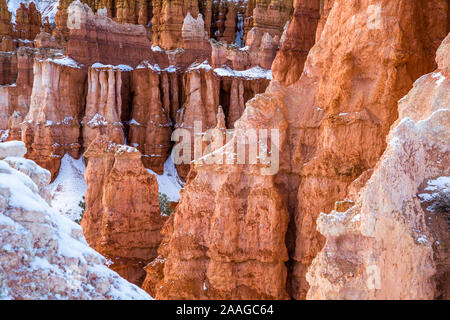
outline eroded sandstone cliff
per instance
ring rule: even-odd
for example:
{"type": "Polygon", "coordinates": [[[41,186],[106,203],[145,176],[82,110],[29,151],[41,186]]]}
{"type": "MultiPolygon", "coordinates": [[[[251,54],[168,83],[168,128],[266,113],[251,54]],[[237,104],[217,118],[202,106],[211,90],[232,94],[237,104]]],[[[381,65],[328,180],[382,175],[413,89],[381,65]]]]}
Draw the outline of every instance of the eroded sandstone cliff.
{"type": "Polygon", "coordinates": [[[133,96],[131,118],[129,122],[129,140],[130,144],[140,150],[143,156],[142,160],[145,166],[162,175],[163,170],[163,166],[169,155],[172,147],[171,137],[174,117],[179,107],[179,90],[176,70],[160,70],[147,63],[143,63],[132,72],[132,80],[131,91],[133,96]]]}
{"type": "Polygon", "coordinates": [[[61,57],[54,59],[35,59],[33,67],[34,77],[29,110],[20,125],[22,138],[28,149],[27,158],[31,159],[50,171],[53,179],[58,172],[61,159],[66,152],[74,158],[80,158],[80,119],[84,109],[86,73],[79,64],[67,57],[61,57]]]}
{"type": "Polygon", "coordinates": [[[132,68],[121,65],[117,66],[105,65],[97,63],[89,67],[88,76],[88,89],[86,99],[86,105],[82,122],[82,127],[83,147],[86,149],[98,134],[104,134],[108,136],[111,141],[120,144],[124,142],[125,137],[124,124],[129,117],[130,112],[129,108],[130,98],[130,81],[132,68]]]}
{"type": "Polygon", "coordinates": [[[399,117],[388,136],[386,150],[377,164],[371,177],[359,195],[351,194],[346,201],[352,206],[346,210],[336,209],[329,214],[321,214],[317,221],[319,231],[327,238],[325,246],[310,266],[307,279],[311,286],[307,297],[311,299],[423,299],[448,298],[448,258],[445,253],[449,245],[449,237],[445,227],[448,211],[449,173],[449,165],[450,87],[450,36],[447,37],[437,54],[438,69],[416,81],[412,90],[399,103],[399,117]]]}
{"type": "MultiPolygon", "coordinates": [[[[280,150],[280,170],[273,178],[273,186],[267,194],[279,194],[282,202],[277,202],[277,210],[269,210],[272,219],[281,219],[285,210],[290,213],[290,223],[287,233],[281,227],[276,238],[269,238],[269,246],[274,245],[279,237],[285,238],[289,254],[287,285],[268,281],[266,287],[260,288],[257,284],[244,281],[245,277],[241,272],[241,261],[235,257],[235,252],[247,252],[237,244],[233,252],[222,248],[218,259],[215,244],[227,239],[229,243],[234,243],[233,233],[241,230],[238,238],[252,239],[250,230],[240,229],[246,219],[260,211],[251,209],[252,179],[257,179],[253,171],[247,166],[222,166],[220,170],[213,166],[197,166],[191,173],[185,190],[174,214],[172,227],[161,247],[163,266],[163,279],[159,284],[162,288],[156,288],[156,296],[161,298],[190,297],[207,297],[212,298],[235,297],[237,291],[247,298],[260,297],[283,297],[283,294],[267,295],[267,289],[276,287],[278,293],[287,291],[294,298],[305,298],[308,288],[305,276],[307,269],[324,244],[324,238],[316,230],[316,219],[320,212],[331,210],[337,200],[346,199],[351,184],[357,191],[365,184],[386,146],[385,139],[391,125],[397,118],[397,101],[408,92],[416,78],[435,69],[434,56],[440,42],[448,32],[446,23],[448,8],[445,1],[377,1],[366,0],[350,2],[335,1],[318,42],[311,50],[302,73],[301,69],[294,72],[290,80],[272,81],[265,95],[258,95],[248,104],[239,125],[244,127],[263,128],[273,119],[284,118],[287,125],[279,127],[286,140],[280,150]],[[217,261],[227,260],[227,272],[216,269],[217,261]],[[239,184],[241,180],[243,192],[229,196],[239,184]],[[228,217],[235,217],[232,224],[220,224],[228,217]],[[213,232],[218,220],[221,232],[213,232]],[[207,291],[201,292],[205,279],[207,291]],[[222,177],[225,170],[228,179],[222,177]],[[229,181],[235,181],[230,188],[229,181]],[[436,10],[427,10],[431,6],[436,10]],[[284,85],[293,82],[290,87],[284,85]]],[[[294,18],[289,25],[283,47],[306,51],[305,42],[296,42],[294,35],[306,21],[294,18]]],[[[317,25],[318,1],[299,1],[294,4],[300,18],[313,19],[317,25]],[[311,14],[302,14],[305,8],[315,9],[311,14]]],[[[287,74],[292,60],[280,59],[277,68],[287,74]]],[[[258,260],[261,256],[251,251],[245,260],[258,260]]],[[[315,34],[309,31],[307,38],[314,42],[315,34]]],[[[263,231],[256,224],[252,230],[263,231]]],[[[251,264],[252,268],[257,275],[257,267],[251,264]]],[[[276,250],[283,250],[284,244],[276,250]]]]}
{"type": "Polygon", "coordinates": [[[144,267],[157,256],[156,250],[161,240],[160,230],[166,219],[160,213],[158,193],[158,184],[155,176],[149,173],[141,163],[141,155],[137,149],[124,145],[116,144],[110,141],[108,136],[99,135],[91,144],[84,155],[88,162],[85,177],[88,188],[85,196],[86,204],[86,209],[81,223],[86,239],[90,246],[110,260],[110,267],[130,282],[141,285],[145,276],[144,267]]]}
{"type": "Polygon", "coordinates": [[[95,15],[89,6],[78,1],[73,1],[67,9],[69,18],[67,21],[67,25],[69,32],[67,47],[67,54],[78,62],[88,65],[98,62],[112,65],[125,64],[134,67],[143,60],[149,59],[157,63],[164,68],[167,64],[167,56],[161,52],[151,50],[151,43],[147,37],[146,29],[143,25],[124,24],[116,23],[106,15],[100,14],[95,15]]]}

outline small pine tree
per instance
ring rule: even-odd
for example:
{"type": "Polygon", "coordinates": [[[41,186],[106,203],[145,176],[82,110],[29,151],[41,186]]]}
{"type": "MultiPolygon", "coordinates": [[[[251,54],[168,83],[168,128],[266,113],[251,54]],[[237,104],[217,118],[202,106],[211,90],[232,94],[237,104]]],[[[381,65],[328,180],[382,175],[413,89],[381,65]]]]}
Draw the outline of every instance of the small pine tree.
{"type": "Polygon", "coordinates": [[[170,208],[169,204],[170,202],[166,194],[160,192],[159,195],[159,204],[161,212],[161,214],[168,216],[169,216],[173,213],[173,209],[170,208]]]}
{"type": "Polygon", "coordinates": [[[445,213],[449,214],[450,212],[450,194],[447,192],[440,190],[437,195],[434,199],[432,204],[428,207],[434,212],[445,213]]]}
{"type": "Polygon", "coordinates": [[[76,223],[80,224],[81,221],[85,211],[85,207],[86,205],[85,200],[85,196],[83,196],[81,201],[80,201],[78,205],[82,210],[80,218],[75,220],[76,223]]]}

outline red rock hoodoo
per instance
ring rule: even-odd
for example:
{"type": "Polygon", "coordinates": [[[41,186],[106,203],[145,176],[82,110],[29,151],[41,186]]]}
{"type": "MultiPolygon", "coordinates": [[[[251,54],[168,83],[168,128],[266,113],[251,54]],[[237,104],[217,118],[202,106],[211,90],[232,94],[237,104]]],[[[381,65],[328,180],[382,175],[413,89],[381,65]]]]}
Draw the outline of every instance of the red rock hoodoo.
{"type": "Polygon", "coordinates": [[[130,144],[138,149],[142,154],[142,160],[145,166],[162,175],[164,164],[168,157],[172,146],[171,137],[173,124],[171,119],[178,109],[178,87],[177,74],[168,70],[161,71],[146,63],[145,62],[132,71],[132,80],[131,91],[133,96],[131,118],[129,122],[129,138],[130,144]]]}
{"type": "Polygon", "coordinates": [[[39,60],[35,58],[33,70],[34,77],[29,110],[21,125],[22,140],[26,145],[28,150],[27,157],[50,171],[53,179],[59,171],[60,162],[65,153],[69,153],[74,158],[78,159],[80,155],[80,119],[84,108],[86,73],[79,64],[67,57],[57,59],[50,58],[39,60]]]}
{"type": "Polygon", "coordinates": [[[123,143],[125,138],[124,125],[129,116],[130,110],[128,110],[130,93],[130,73],[132,68],[125,66],[119,66],[115,67],[108,65],[104,65],[97,63],[90,67],[88,73],[88,90],[86,100],[86,105],[82,125],[83,147],[86,149],[99,133],[107,135],[112,142],[119,144],[123,143]]]}
{"type": "Polygon", "coordinates": [[[41,15],[32,1],[27,8],[23,2],[20,6],[16,13],[16,36],[20,39],[26,39],[33,40],[40,31],[41,25],[41,15]]]}
{"type": "Polygon", "coordinates": [[[89,160],[85,175],[88,187],[86,195],[86,209],[81,223],[87,242],[95,249],[111,261],[110,267],[130,282],[141,285],[145,276],[144,267],[157,256],[156,251],[161,239],[160,230],[166,219],[160,212],[158,196],[158,184],[155,176],[149,173],[143,166],[140,160],[141,156],[137,149],[124,145],[119,145],[109,141],[107,136],[99,135],[91,144],[84,155],[89,160]]]}

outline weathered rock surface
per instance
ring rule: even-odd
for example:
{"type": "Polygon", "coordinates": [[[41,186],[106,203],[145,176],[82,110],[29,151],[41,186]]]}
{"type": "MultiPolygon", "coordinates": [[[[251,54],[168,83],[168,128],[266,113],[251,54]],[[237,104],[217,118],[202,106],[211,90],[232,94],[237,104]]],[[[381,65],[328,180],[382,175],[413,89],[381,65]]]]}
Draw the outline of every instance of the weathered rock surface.
{"type": "MultiPolygon", "coordinates": [[[[2,41],[5,36],[12,36],[13,34],[13,30],[11,20],[11,12],[8,11],[6,0],[0,0],[0,41],[2,41]]],[[[1,50],[4,51],[6,50],[1,50]]]]}
{"type": "MultiPolygon", "coordinates": [[[[0,164],[0,278],[2,285],[0,299],[147,299],[151,298],[144,291],[129,283],[105,266],[105,259],[88,246],[78,225],[54,211],[39,194],[50,181],[50,173],[36,165],[33,161],[21,158],[25,147],[22,142],[8,142],[18,145],[16,150],[8,145],[8,158],[1,157],[0,164]]],[[[0,144],[0,149],[5,145],[0,144]]]]}
{"type": "Polygon", "coordinates": [[[160,231],[166,219],[160,213],[158,193],[158,184],[155,176],[151,174],[145,169],[140,160],[141,155],[137,149],[124,145],[118,145],[109,141],[107,136],[100,135],[92,143],[84,155],[88,162],[85,177],[88,188],[85,196],[86,208],[81,224],[88,244],[111,261],[110,267],[130,282],[141,285],[145,276],[144,267],[157,256],[156,250],[161,240],[160,231]]]}
{"type": "Polygon", "coordinates": [[[53,179],[58,172],[61,159],[66,153],[78,160],[80,154],[80,119],[84,110],[85,102],[85,91],[86,73],[79,64],[69,57],[61,57],[63,58],[35,60],[33,70],[34,78],[29,111],[21,125],[22,140],[27,146],[28,151],[27,158],[31,159],[50,171],[53,179]]]}
{"type": "MultiPolygon", "coordinates": [[[[300,93],[293,101],[307,101],[302,104],[304,114],[297,123],[302,123],[292,157],[293,168],[299,168],[300,177],[294,214],[296,227],[295,246],[293,255],[291,290],[294,297],[304,298],[308,286],[303,279],[307,268],[325,240],[315,232],[315,220],[319,213],[332,210],[336,201],[345,199],[350,191],[350,184],[359,177],[359,185],[355,189],[361,188],[370,176],[371,172],[386,146],[385,139],[391,125],[397,117],[397,101],[408,92],[416,78],[435,69],[434,58],[438,44],[435,39],[443,39],[447,32],[445,23],[441,23],[439,27],[428,22],[432,17],[417,21],[415,16],[431,3],[412,1],[374,3],[367,0],[358,7],[347,6],[340,2],[335,2],[319,41],[310,52],[302,77],[293,87],[300,93]],[[358,34],[341,47],[338,39],[356,29],[358,34]],[[305,137],[308,131],[317,137],[305,137]]],[[[436,1],[435,7],[439,9],[434,18],[444,20],[448,13],[448,8],[440,1],[436,1]]]]}
{"type": "Polygon", "coordinates": [[[292,18],[289,23],[282,46],[274,62],[272,70],[275,79],[287,86],[297,81],[302,73],[304,64],[306,60],[309,51],[314,44],[316,36],[316,31],[319,19],[320,0],[298,0],[294,2],[294,12],[292,18]]]}
{"type": "MultiPolygon", "coordinates": [[[[315,221],[320,212],[331,211],[336,201],[347,198],[353,180],[360,179],[353,185],[357,191],[365,184],[386,146],[385,139],[390,127],[397,117],[397,101],[409,91],[413,83],[418,77],[435,69],[434,55],[439,43],[447,33],[447,7],[443,1],[378,1],[364,0],[353,6],[343,1],[335,1],[319,40],[311,50],[300,78],[292,77],[293,85],[287,87],[278,81],[273,81],[264,94],[252,99],[244,113],[250,115],[249,106],[252,106],[252,117],[241,117],[239,126],[264,127],[267,121],[283,116],[287,124],[281,127],[281,136],[287,135],[280,152],[280,169],[274,178],[274,188],[281,197],[278,212],[270,211],[272,217],[280,217],[285,209],[290,213],[290,223],[287,233],[283,233],[289,253],[287,289],[282,283],[279,287],[267,280],[265,289],[277,287],[279,291],[287,290],[292,298],[305,298],[308,288],[305,277],[307,269],[324,244],[324,238],[317,233],[315,221]],[[423,20],[416,18],[427,11],[423,20]],[[437,10],[423,10],[431,6],[437,10]],[[344,41],[343,36],[353,34],[344,41]]],[[[174,215],[173,229],[165,247],[170,249],[160,253],[165,259],[162,286],[156,297],[179,297],[206,296],[200,292],[209,265],[214,265],[215,257],[210,244],[228,239],[227,235],[212,233],[213,218],[223,221],[236,207],[249,208],[233,203],[233,199],[249,200],[246,191],[227,199],[227,194],[241,188],[237,182],[220,192],[214,191],[221,186],[222,176],[212,167],[197,167],[191,174],[174,215]]],[[[218,282],[229,286],[225,291],[212,291],[210,297],[231,297],[239,288],[240,273],[221,273],[215,269],[213,289],[218,282]]],[[[244,166],[235,166],[227,168],[229,181],[242,181],[242,190],[251,190],[255,173],[244,166]]],[[[301,17],[305,8],[319,9],[316,1],[309,2],[299,1],[294,6],[301,17]]],[[[293,34],[300,32],[303,21],[290,22],[284,45],[289,42],[289,30],[293,34]]],[[[235,252],[222,251],[222,258],[233,262],[235,252]]],[[[241,232],[239,237],[250,241],[251,233],[241,232]]],[[[298,50],[306,50],[303,42],[298,43],[298,50]]],[[[307,15],[308,19],[318,20],[318,15],[307,15]]],[[[246,217],[241,209],[239,217],[246,217]]],[[[315,32],[310,34],[314,42],[315,32]]],[[[241,224],[233,223],[237,229],[241,224]]]]}
{"type": "MultiPolygon", "coordinates": [[[[287,272],[285,262],[288,258],[284,238],[288,221],[288,214],[282,204],[282,198],[275,185],[274,176],[260,175],[261,165],[207,165],[207,155],[191,169],[189,179],[175,212],[164,229],[164,239],[159,250],[161,257],[151,266],[147,266],[148,278],[159,272],[155,268],[163,268],[164,277],[151,292],[156,292],[156,297],[163,299],[280,299],[287,298],[285,283],[287,272]]],[[[237,129],[245,131],[252,127],[258,119],[254,112],[260,115],[278,111],[277,103],[272,103],[270,96],[250,101],[242,117],[236,124],[237,129]]],[[[280,116],[257,123],[265,128],[285,128],[287,122],[280,116]]],[[[237,143],[236,136],[228,145],[237,143]]],[[[223,151],[217,156],[224,157],[223,151]]],[[[283,145],[285,137],[279,142],[283,145]]]]}
{"type": "Polygon", "coordinates": [[[0,85],[11,84],[15,83],[17,72],[17,55],[11,52],[0,52],[0,85]]]}
{"type": "Polygon", "coordinates": [[[116,23],[110,18],[104,15],[95,15],[89,6],[76,0],[69,5],[68,10],[68,20],[67,25],[69,29],[69,40],[67,44],[67,55],[79,62],[88,65],[98,62],[105,64],[117,65],[122,64],[129,65],[134,67],[142,61],[147,59],[159,64],[162,67],[166,67],[168,63],[167,57],[163,52],[151,50],[151,44],[147,36],[145,27],[141,25],[124,24],[116,23]]]}
{"type": "Polygon", "coordinates": [[[211,57],[211,62],[214,67],[218,67],[227,66],[236,70],[245,70],[256,66],[260,66],[264,69],[271,69],[272,63],[275,58],[279,43],[279,37],[277,36],[272,37],[269,33],[259,34],[256,28],[250,30],[247,36],[247,45],[243,48],[237,48],[236,46],[211,40],[211,46],[212,50],[211,57]]]}
{"type": "Polygon", "coordinates": [[[132,68],[125,66],[120,66],[103,65],[97,63],[90,67],[88,73],[88,90],[86,100],[86,106],[82,123],[83,146],[85,150],[96,137],[100,133],[108,136],[111,141],[118,144],[123,143],[125,138],[124,123],[128,119],[130,112],[129,107],[130,101],[130,80],[132,68]]]}
{"type": "Polygon", "coordinates": [[[35,53],[33,49],[24,47],[18,49],[16,52],[7,54],[18,62],[14,76],[14,81],[8,85],[0,86],[0,108],[1,112],[0,119],[0,129],[9,130],[8,140],[21,140],[21,131],[20,124],[28,113],[33,82],[33,64],[35,53]]]}
{"type": "Polygon", "coordinates": [[[450,243],[447,230],[436,229],[440,222],[445,226],[449,208],[444,206],[449,189],[445,184],[436,184],[431,190],[429,181],[435,179],[439,181],[450,180],[449,134],[450,118],[450,36],[448,36],[438,52],[439,69],[418,79],[409,94],[399,101],[399,117],[389,134],[386,149],[370,178],[350,209],[340,212],[335,210],[328,214],[321,214],[317,221],[318,229],[326,238],[325,246],[310,266],[307,279],[311,286],[307,297],[313,299],[421,299],[448,298],[449,281],[448,276],[449,263],[445,253],[450,243]]]}
{"type": "Polygon", "coordinates": [[[16,13],[15,24],[16,22],[15,31],[15,35],[20,39],[24,39],[33,40],[40,31],[41,25],[41,15],[32,1],[27,7],[23,2],[20,6],[16,13]]]}
{"type": "Polygon", "coordinates": [[[182,27],[184,19],[188,12],[194,17],[195,17],[199,14],[197,1],[185,1],[163,0],[153,1],[153,17],[151,21],[153,28],[152,41],[153,45],[158,46],[166,50],[170,50],[182,47],[182,27]]]}
{"type": "Polygon", "coordinates": [[[269,84],[270,80],[264,77],[251,79],[245,77],[233,76],[227,77],[223,75],[220,79],[220,104],[226,112],[226,127],[230,129],[234,129],[234,124],[242,115],[246,107],[245,104],[252,98],[258,94],[263,93],[269,84]]]}
{"type": "Polygon", "coordinates": [[[138,149],[142,154],[142,161],[145,166],[160,174],[163,174],[163,166],[169,155],[172,146],[171,137],[173,124],[172,118],[178,110],[178,97],[179,93],[177,75],[173,70],[168,70],[162,71],[147,63],[143,63],[132,72],[131,88],[132,96],[132,103],[131,119],[129,122],[129,140],[130,144],[138,149]]]}
{"type": "MultiPolygon", "coordinates": [[[[283,31],[283,28],[291,16],[293,7],[293,1],[289,0],[257,0],[252,3],[249,2],[249,8],[253,6],[254,9],[251,12],[251,16],[247,16],[245,20],[245,28],[244,26],[245,33],[244,37],[247,44],[248,31],[253,28],[262,37],[265,33],[269,33],[272,37],[276,36],[280,37],[283,31]]],[[[294,1],[297,5],[298,5],[298,1],[294,1]]]]}
{"type": "MultiPolygon", "coordinates": [[[[226,68],[213,69],[208,63],[204,62],[200,64],[196,63],[192,64],[187,70],[184,76],[183,84],[186,97],[183,105],[178,111],[176,115],[176,123],[175,128],[180,128],[188,130],[191,135],[191,160],[194,160],[194,126],[196,122],[200,124],[196,130],[203,132],[216,127],[217,123],[216,119],[218,107],[222,106],[226,119],[226,128],[230,129],[234,128],[234,122],[243,114],[245,107],[245,103],[259,93],[263,93],[269,82],[264,71],[259,68],[254,73],[251,69],[241,72],[226,68]]],[[[176,167],[179,174],[184,180],[187,176],[191,165],[181,164],[176,167]]]]}

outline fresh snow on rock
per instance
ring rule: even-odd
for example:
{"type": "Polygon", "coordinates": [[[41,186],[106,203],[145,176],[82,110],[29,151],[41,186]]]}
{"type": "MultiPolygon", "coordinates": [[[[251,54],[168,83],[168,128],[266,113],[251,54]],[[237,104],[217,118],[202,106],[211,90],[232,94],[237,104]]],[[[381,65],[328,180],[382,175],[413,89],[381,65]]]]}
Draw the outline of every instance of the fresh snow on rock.
{"type": "Polygon", "coordinates": [[[54,59],[48,58],[47,61],[55,63],[61,65],[73,68],[78,68],[78,69],[82,67],[83,66],[71,58],[67,56],[63,56],[63,57],[60,58],[60,57],[54,59]]]}
{"type": "Polygon", "coordinates": [[[149,295],[135,285],[129,283],[105,265],[106,259],[89,247],[82,233],[81,227],[55,211],[40,194],[41,185],[49,181],[49,172],[41,168],[34,162],[20,157],[20,151],[0,161],[0,299],[152,299],[149,295]]]}
{"type": "Polygon", "coordinates": [[[267,78],[265,79],[271,80],[272,78],[272,74],[271,70],[267,70],[262,68],[258,66],[242,71],[240,71],[234,70],[228,67],[214,69],[214,72],[218,75],[224,77],[236,77],[250,79],[267,78]]]}
{"type": "Polygon", "coordinates": [[[171,65],[166,68],[161,69],[159,65],[157,64],[152,64],[149,62],[145,60],[146,61],[142,61],[136,68],[137,69],[143,69],[148,68],[156,72],[162,72],[160,71],[171,72],[176,72],[177,70],[176,66],[172,65],[171,65]]]}
{"type": "Polygon", "coordinates": [[[91,68],[95,69],[98,68],[108,68],[115,69],[121,71],[133,71],[133,69],[131,66],[122,64],[116,65],[106,65],[98,62],[93,64],[92,64],[91,68]]]}
{"type": "Polygon", "coordinates": [[[158,46],[153,46],[151,47],[152,51],[157,52],[164,52],[164,50],[158,46]]]}
{"type": "Polygon", "coordinates": [[[51,206],[60,213],[73,221],[81,219],[82,210],[79,206],[80,201],[82,201],[87,189],[87,186],[84,178],[85,166],[82,158],[76,160],[66,153],[61,161],[61,165],[58,176],[49,186],[51,197],[51,206]]]}
{"type": "Polygon", "coordinates": [[[436,86],[438,87],[443,83],[446,78],[439,72],[440,73],[434,74],[433,73],[432,78],[437,78],[436,82],[436,86]]]}
{"type": "Polygon", "coordinates": [[[87,125],[92,126],[90,127],[107,126],[108,124],[108,123],[103,115],[96,113],[88,123],[87,121],[87,125]]]}
{"type": "Polygon", "coordinates": [[[232,69],[227,66],[221,68],[217,68],[213,69],[206,59],[201,63],[195,62],[189,66],[186,72],[203,69],[207,71],[212,70],[217,75],[221,77],[232,77],[249,79],[249,80],[253,79],[257,79],[264,78],[270,80],[272,79],[272,73],[270,69],[268,70],[262,68],[258,66],[245,70],[240,71],[232,69]]]}
{"type": "Polygon", "coordinates": [[[207,70],[207,71],[212,69],[213,68],[209,65],[208,60],[206,60],[201,63],[197,62],[192,63],[186,71],[187,72],[195,70],[199,70],[202,69],[207,70]]]}
{"type": "Polygon", "coordinates": [[[141,124],[138,122],[133,118],[127,123],[130,125],[140,126],[141,124]]]}
{"type": "Polygon", "coordinates": [[[159,192],[167,195],[169,201],[178,202],[180,198],[180,190],[183,188],[184,184],[179,177],[174,164],[173,159],[173,154],[166,160],[164,166],[164,170],[162,175],[159,175],[151,170],[147,169],[150,173],[156,175],[158,182],[159,192]]]}
{"type": "Polygon", "coordinates": [[[24,143],[21,141],[7,141],[9,142],[4,142],[0,144],[0,159],[2,159],[11,156],[15,156],[22,157],[26,154],[27,150],[24,143]]]}
{"type": "Polygon", "coordinates": [[[448,201],[450,198],[450,176],[442,176],[435,179],[427,180],[427,186],[424,190],[426,193],[419,194],[418,196],[421,200],[421,202],[431,203],[427,208],[427,211],[432,213],[435,211],[435,207],[442,201],[448,201]],[[443,199],[445,197],[448,199],[443,199]]]}

